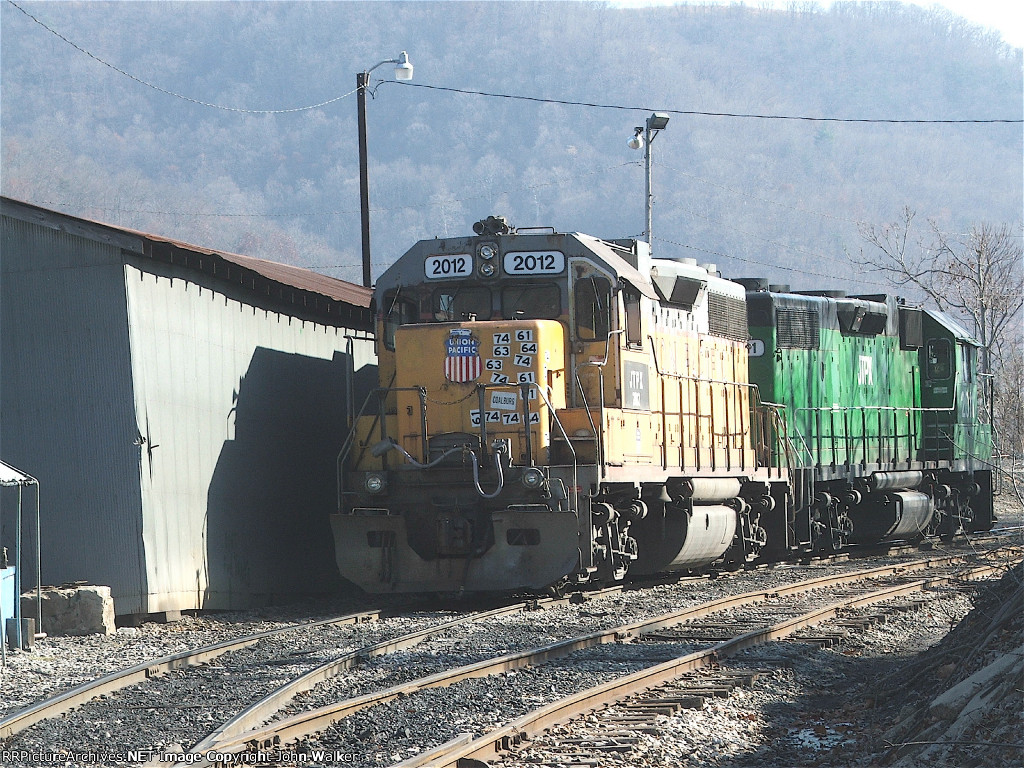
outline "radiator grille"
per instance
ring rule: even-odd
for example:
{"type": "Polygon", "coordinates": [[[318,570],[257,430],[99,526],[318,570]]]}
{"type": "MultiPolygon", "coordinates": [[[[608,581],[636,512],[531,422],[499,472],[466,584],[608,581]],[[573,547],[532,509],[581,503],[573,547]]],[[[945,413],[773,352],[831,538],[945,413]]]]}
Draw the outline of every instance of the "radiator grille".
{"type": "Polygon", "coordinates": [[[746,304],[744,299],[727,296],[709,292],[708,296],[709,318],[709,330],[711,334],[739,341],[748,341],[748,332],[746,304]]]}
{"type": "Polygon", "coordinates": [[[779,308],[776,312],[777,347],[795,349],[819,349],[820,335],[819,315],[816,310],[779,308]]]}

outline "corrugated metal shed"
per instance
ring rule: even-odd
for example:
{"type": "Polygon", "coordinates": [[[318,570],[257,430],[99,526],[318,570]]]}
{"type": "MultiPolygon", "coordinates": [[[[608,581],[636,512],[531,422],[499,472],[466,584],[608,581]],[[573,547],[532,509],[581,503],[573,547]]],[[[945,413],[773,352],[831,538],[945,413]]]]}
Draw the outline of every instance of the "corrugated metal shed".
{"type": "Polygon", "coordinates": [[[59,232],[82,237],[130,252],[205,273],[221,281],[233,283],[253,292],[290,305],[294,312],[300,307],[311,314],[319,314],[322,319],[335,320],[372,332],[372,318],[369,312],[371,289],[290,265],[214,250],[164,237],[71,216],[5,197],[0,200],[5,214],[59,232]]]}
{"type": "Polygon", "coordinates": [[[369,290],[305,270],[214,250],[73,217],[4,198],[0,308],[0,446],[6,459],[36,469],[43,489],[43,581],[51,583],[82,579],[112,586],[118,614],[242,606],[337,585],[327,516],[333,507],[334,457],[345,432],[349,401],[374,383],[375,372],[369,290]]]}

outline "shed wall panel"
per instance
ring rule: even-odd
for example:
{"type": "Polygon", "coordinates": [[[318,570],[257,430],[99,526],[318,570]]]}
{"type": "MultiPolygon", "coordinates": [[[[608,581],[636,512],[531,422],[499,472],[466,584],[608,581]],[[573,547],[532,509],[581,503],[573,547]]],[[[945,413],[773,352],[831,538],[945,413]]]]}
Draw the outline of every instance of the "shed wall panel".
{"type": "MultiPolygon", "coordinates": [[[[0,449],[4,459],[36,476],[40,483],[42,580],[50,584],[82,579],[111,586],[119,613],[141,610],[139,596],[147,591],[142,538],[138,434],[134,414],[123,269],[119,247],[5,216],[2,226],[0,296],[0,344],[0,449]]],[[[35,550],[31,537],[24,543],[27,551],[35,550]]]]}
{"type": "Polygon", "coordinates": [[[301,320],[251,305],[224,284],[204,285],[204,276],[170,265],[130,257],[123,273],[128,297],[136,412],[145,442],[141,465],[148,611],[240,607],[303,592],[325,591],[339,585],[328,518],[335,501],[335,457],[346,432],[346,371],[352,369],[368,381],[375,362],[372,343],[363,332],[346,355],[348,330],[301,320]]]}

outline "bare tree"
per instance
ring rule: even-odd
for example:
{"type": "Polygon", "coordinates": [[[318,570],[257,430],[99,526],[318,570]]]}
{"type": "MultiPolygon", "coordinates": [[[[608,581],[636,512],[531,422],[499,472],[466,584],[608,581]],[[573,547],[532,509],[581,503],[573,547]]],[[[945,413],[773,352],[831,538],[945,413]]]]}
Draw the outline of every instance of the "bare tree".
{"type": "Polygon", "coordinates": [[[928,220],[928,233],[914,237],[912,232],[916,212],[905,207],[900,221],[878,227],[866,224],[860,227],[860,236],[876,249],[862,256],[865,263],[899,286],[912,286],[922,292],[938,309],[966,318],[983,349],[981,363],[983,372],[995,372],[1004,358],[1004,344],[1015,350],[1022,344],[1021,311],[1024,306],[1024,274],[1021,237],[1010,225],[975,224],[965,235],[944,233],[933,220],[928,220]]]}
{"type": "Polygon", "coordinates": [[[1009,350],[999,369],[999,374],[993,422],[997,426],[1002,448],[1012,456],[1019,457],[1024,456],[1024,350],[1019,347],[1009,350]]]}
{"type": "Polygon", "coordinates": [[[964,318],[982,345],[981,372],[995,374],[992,409],[994,427],[998,426],[998,441],[1003,452],[1011,455],[1011,465],[1024,450],[1024,363],[1022,318],[1024,303],[1024,270],[1021,235],[1008,225],[977,224],[964,235],[951,235],[942,231],[934,221],[929,220],[927,231],[919,236],[913,233],[915,214],[908,206],[899,221],[879,227],[864,224],[860,229],[861,237],[875,249],[861,256],[864,263],[882,274],[895,285],[916,288],[939,309],[964,318]]]}

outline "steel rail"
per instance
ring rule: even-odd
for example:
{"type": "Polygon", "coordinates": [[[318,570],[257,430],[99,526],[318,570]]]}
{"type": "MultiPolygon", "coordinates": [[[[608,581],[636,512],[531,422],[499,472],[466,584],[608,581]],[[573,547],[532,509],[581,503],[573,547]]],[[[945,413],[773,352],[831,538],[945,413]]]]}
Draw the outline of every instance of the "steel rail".
{"type": "Polygon", "coordinates": [[[250,646],[265,638],[298,630],[330,625],[358,624],[378,620],[382,611],[375,609],[334,618],[296,624],[264,631],[150,660],[79,685],[55,696],[24,708],[0,720],[0,739],[5,739],[39,722],[65,713],[98,696],[110,693],[171,671],[203,664],[223,654],[250,646]]]}
{"type": "Polygon", "coordinates": [[[753,646],[786,638],[801,629],[834,618],[841,611],[895,598],[957,579],[981,578],[1004,569],[1002,565],[988,565],[950,576],[929,578],[884,588],[873,592],[852,597],[761,629],[748,632],[705,649],[645,669],[548,704],[469,743],[457,740],[396,764],[390,768],[457,768],[462,760],[488,761],[522,741],[526,737],[587,714],[607,705],[666,683],[688,672],[711,665],[716,660],[753,646]]]}
{"type": "MultiPolygon", "coordinates": [[[[297,695],[349,669],[362,659],[388,654],[414,646],[426,639],[458,627],[463,624],[485,620],[499,616],[568,604],[574,601],[589,599],[622,592],[622,584],[590,592],[581,597],[577,594],[567,596],[531,599],[468,615],[352,651],[316,667],[283,685],[243,710],[202,739],[190,751],[194,753],[211,751],[219,748],[220,744],[234,741],[265,721],[286,705],[297,695]]],[[[159,755],[146,762],[146,766],[165,765],[166,761],[159,755]]],[[[208,763],[189,763],[203,766],[208,763]]]]}
{"type": "MultiPolygon", "coordinates": [[[[252,730],[227,734],[220,740],[205,740],[192,748],[191,752],[200,753],[213,750],[220,755],[244,751],[250,744],[269,745],[288,742],[323,730],[350,715],[373,706],[411,695],[426,688],[443,687],[467,679],[484,677],[510,670],[534,665],[567,655],[581,649],[618,641],[725,610],[784,596],[831,587],[839,584],[872,579],[957,563],[965,559],[964,555],[956,554],[905,563],[874,567],[851,574],[825,576],[767,590],[743,593],[625,625],[466,665],[385,689],[291,716],[252,730]]],[[[214,765],[216,761],[204,762],[200,759],[192,765],[214,765]]]]}
{"type": "Polygon", "coordinates": [[[299,694],[353,667],[361,660],[384,655],[412,647],[429,638],[468,623],[483,621],[500,616],[530,610],[536,607],[568,602],[569,598],[545,598],[540,600],[522,602],[470,615],[432,626],[398,637],[358,649],[316,667],[280,687],[239,713],[195,745],[192,751],[200,752],[209,750],[262,724],[299,694]]]}

